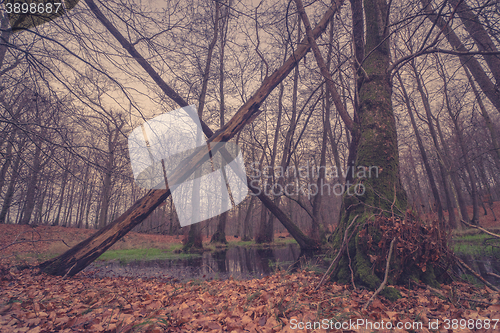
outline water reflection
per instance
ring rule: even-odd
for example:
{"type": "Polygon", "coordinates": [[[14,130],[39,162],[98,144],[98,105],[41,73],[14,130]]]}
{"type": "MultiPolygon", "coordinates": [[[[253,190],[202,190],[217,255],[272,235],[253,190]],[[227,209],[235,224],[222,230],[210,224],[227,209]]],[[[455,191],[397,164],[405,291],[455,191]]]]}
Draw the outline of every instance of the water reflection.
{"type": "Polygon", "coordinates": [[[278,269],[285,270],[298,261],[300,250],[297,244],[289,244],[285,246],[261,249],[241,247],[234,247],[221,251],[204,253],[200,256],[187,259],[141,261],[134,261],[124,265],[117,262],[110,262],[93,264],[85,270],[94,271],[97,277],[114,277],[118,276],[139,277],[154,277],[169,280],[176,280],[183,281],[197,279],[226,279],[230,277],[237,279],[245,279],[258,278],[269,275],[278,269]]]}
{"type": "MultiPolygon", "coordinates": [[[[500,276],[500,259],[496,257],[488,256],[475,256],[464,254],[457,255],[471,268],[475,271],[479,273],[482,277],[492,284],[497,286],[500,285],[500,279],[496,277],[490,275],[487,273],[493,273],[500,276]]],[[[468,271],[462,273],[470,274],[468,271]]]]}
{"type": "MultiPolygon", "coordinates": [[[[297,244],[289,244],[285,246],[261,249],[242,247],[234,247],[221,251],[204,253],[200,256],[187,259],[140,261],[136,261],[123,265],[117,262],[109,262],[92,264],[85,270],[95,272],[95,277],[115,277],[119,276],[138,277],[154,277],[169,281],[185,281],[197,279],[209,280],[214,279],[226,279],[230,277],[237,279],[251,279],[270,275],[278,269],[294,271],[305,262],[312,262],[325,268],[329,265],[324,263],[318,257],[314,257],[315,253],[301,253],[297,244]]],[[[499,258],[484,256],[458,255],[470,267],[480,274],[493,285],[500,285],[500,280],[486,273],[492,273],[500,275],[500,262],[499,258]]],[[[456,272],[460,274],[470,272],[456,272]]]]}

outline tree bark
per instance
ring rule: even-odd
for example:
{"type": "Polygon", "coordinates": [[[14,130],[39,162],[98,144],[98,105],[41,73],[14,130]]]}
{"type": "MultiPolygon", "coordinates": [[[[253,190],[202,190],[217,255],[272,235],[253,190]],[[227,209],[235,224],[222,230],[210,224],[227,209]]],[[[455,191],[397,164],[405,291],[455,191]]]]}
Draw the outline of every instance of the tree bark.
{"type": "MultiPolygon", "coordinates": [[[[398,215],[405,216],[407,207],[407,198],[399,178],[399,167],[398,144],[395,118],[392,107],[392,96],[391,73],[388,72],[390,59],[388,16],[388,6],[385,0],[364,0],[364,11],[366,26],[366,34],[365,49],[368,55],[364,60],[362,66],[366,76],[359,86],[359,142],[356,148],[355,170],[365,170],[371,166],[377,166],[379,170],[378,176],[365,177],[355,176],[354,183],[347,187],[352,195],[344,194],[343,203],[344,210],[342,219],[333,236],[334,248],[340,248],[346,231],[353,222],[355,227],[348,230],[353,233],[346,251],[341,257],[340,263],[331,276],[342,283],[356,282],[356,285],[362,284],[374,290],[381,284],[386,262],[379,261],[379,267],[372,265],[368,244],[362,238],[363,233],[369,234],[375,242],[382,236],[380,229],[364,227],[373,215],[382,214],[390,217],[398,215]],[[361,195],[357,195],[362,184],[365,192],[361,195]]],[[[397,297],[397,292],[387,288],[382,293],[389,297],[397,297]]],[[[401,283],[397,277],[392,277],[390,283],[401,283]]],[[[416,267],[408,267],[413,273],[418,274],[416,267]]]]}
{"type": "MultiPolygon", "coordinates": [[[[452,159],[450,150],[444,139],[444,136],[442,132],[441,127],[439,122],[437,122],[437,128],[442,147],[443,147],[443,157],[446,163],[448,176],[451,181],[450,185],[452,194],[456,199],[457,207],[460,209],[458,210],[459,216],[459,220],[469,221],[467,206],[462,194],[460,183],[458,177],[457,172],[451,161],[452,159]]],[[[462,229],[462,222],[457,224],[458,229],[462,229]]]]}
{"type": "Polygon", "coordinates": [[[62,209],[63,207],[65,196],[65,192],[67,184],[68,176],[69,174],[70,162],[67,162],[65,165],[62,177],[61,178],[61,182],[60,195],[57,213],[55,220],[53,221],[53,225],[59,225],[60,218],[62,209]]]}
{"type": "Polygon", "coordinates": [[[251,196],[245,216],[245,218],[243,223],[242,238],[241,236],[242,241],[250,241],[252,237],[250,233],[250,220],[252,216],[253,209],[255,200],[255,196],[251,196]]]}
{"type": "MultiPolygon", "coordinates": [[[[214,34],[214,39],[216,38],[218,30],[221,30],[220,46],[219,75],[219,93],[220,97],[219,114],[219,121],[221,128],[225,123],[225,113],[224,90],[224,51],[226,39],[228,22],[229,14],[229,8],[226,7],[226,9],[224,17],[220,19],[220,26],[216,31],[214,34]]],[[[216,232],[212,235],[210,243],[220,243],[227,244],[226,236],[225,232],[228,212],[226,211],[219,216],[216,232]]],[[[224,175],[223,181],[227,184],[225,181],[225,174],[224,170],[221,170],[224,175]]],[[[218,20],[218,13],[216,16],[216,23],[218,20]]]]}
{"type": "Polygon", "coordinates": [[[22,217],[19,223],[20,224],[26,225],[30,223],[32,214],[35,206],[35,202],[36,194],[38,190],[38,177],[40,173],[41,169],[41,152],[40,141],[35,143],[35,151],[29,179],[29,181],[25,198],[25,205],[23,211],[22,217]]]}
{"type": "Polygon", "coordinates": [[[1,211],[0,212],[0,224],[7,223],[6,219],[8,211],[12,202],[15,190],[15,186],[17,179],[19,175],[19,168],[21,160],[21,154],[19,153],[16,158],[13,165],[12,172],[7,189],[3,202],[1,211]]]}
{"type": "Polygon", "coordinates": [[[417,194],[419,199],[420,207],[418,211],[424,213],[428,212],[426,208],[425,208],[423,191],[420,185],[419,177],[416,171],[416,167],[417,167],[416,163],[413,157],[413,154],[411,148],[409,150],[409,156],[411,168],[412,176],[413,176],[413,180],[416,184],[417,190],[417,194]]]}
{"type": "Polygon", "coordinates": [[[8,44],[12,31],[9,27],[10,24],[9,19],[9,15],[5,12],[7,11],[3,11],[0,20],[0,27],[1,31],[0,38],[0,68],[2,68],[7,50],[8,48],[8,44]]]}
{"type": "Polygon", "coordinates": [[[493,152],[492,156],[498,169],[500,170],[500,139],[498,135],[497,131],[491,118],[482,100],[482,98],[473,80],[467,67],[463,67],[474,94],[480,110],[481,110],[481,115],[483,116],[485,123],[490,135],[494,152],[493,152]]]}

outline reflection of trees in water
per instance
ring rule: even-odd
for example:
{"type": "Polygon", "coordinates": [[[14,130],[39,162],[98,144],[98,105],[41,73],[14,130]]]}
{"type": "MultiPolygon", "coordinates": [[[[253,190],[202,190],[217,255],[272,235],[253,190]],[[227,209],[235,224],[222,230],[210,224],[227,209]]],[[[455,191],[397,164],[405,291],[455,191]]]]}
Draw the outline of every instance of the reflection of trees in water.
{"type": "MultiPolygon", "coordinates": [[[[481,275],[481,276],[494,285],[500,285],[500,279],[499,279],[488,274],[488,273],[492,273],[500,275],[500,259],[496,257],[492,257],[488,256],[481,257],[465,254],[459,256],[466,264],[481,275]]],[[[469,274],[469,272],[459,272],[464,273],[469,274]]]]}
{"type": "Polygon", "coordinates": [[[274,256],[273,250],[271,249],[256,249],[255,253],[258,259],[256,261],[259,265],[260,263],[258,271],[266,275],[271,273],[271,270],[269,266],[269,262],[272,261],[273,263],[276,262],[276,258],[274,256]]]}
{"type": "Polygon", "coordinates": [[[248,273],[253,272],[253,268],[252,267],[248,249],[246,248],[241,247],[237,247],[236,250],[237,256],[239,260],[238,263],[239,268],[240,266],[240,272],[244,272],[248,273]]]}
{"type": "Polygon", "coordinates": [[[223,250],[225,251],[217,251],[212,253],[212,258],[216,261],[217,267],[217,272],[222,273],[226,273],[227,271],[226,262],[227,250],[223,250]]]}
{"type": "Polygon", "coordinates": [[[112,263],[106,264],[106,270],[102,270],[102,276],[133,276],[137,277],[148,276],[166,276],[183,280],[190,279],[226,278],[230,275],[243,279],[272,274],[275,269],[270,263],[277,263],[284,267],[285,269],[296,261],[300,253],[299,247],[295,244],[290,244],[285,247],[279,247],[262,249],[239,247],[232,247],[222,251],[206,252],[201,256],[184,259],[164,260],[138,261],[131,262],[124,266],[117,263],[112,263]]]}

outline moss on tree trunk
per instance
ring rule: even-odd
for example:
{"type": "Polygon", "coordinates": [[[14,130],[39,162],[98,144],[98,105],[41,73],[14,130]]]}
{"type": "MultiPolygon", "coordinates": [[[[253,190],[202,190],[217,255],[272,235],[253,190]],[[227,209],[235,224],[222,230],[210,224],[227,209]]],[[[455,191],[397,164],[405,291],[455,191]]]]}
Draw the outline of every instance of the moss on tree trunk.
{"type": "MultiPolygon", "coordinates": [[[[404,229],[396,227],[404,222],[407,208],[407,199],[399,177],[399,162],[396,124],[392,106],[392,85],[390,75],[388,71],[390,58],[389,43],[387,36],[389,29],[386,29],[387,5],[385,0],[364,0],[364,13],[366,17],[366,36],[365,49],[368,56],[365,60],[359,73],[364,73],[358,86],[359,106],[357,113],[357,127],[354,135],[358,137],[357,146],[350,147],[355,151],[355,160],[349,172],[354,172],[352,182],[347,185],[343,200],[342,218],[333,236],[334,248],[340,248],[346,228],[356,219],[348,234],[354,232],[346,251],[332,276],[335,280],[345,283],[361,284],[373,290],[378,288],[384,277],[386,260],[390,241],[387,237],[388,233],[394,237],[401,237],[397,233],[404,229]],[[386,222],[388,217],[392,226],[385,225],[386,230],[380,229],[381,222],[375,222],[381,215],[386,222]]],[[[430,260],[423,258],[426,266],[420,267],[416,264],[423,265],[420,260],[405,263],[403,254],[406,242],[403,238],[395,248],[390,267],[391,272],[404,272],[404,274],[389,274],[389,284],[395,284],[410,277],[423,280],[425,276],[427,283],[435,285],[436,281],[430,260]]],[[[414,236],[422,232],[418,222],[411,222],[411,231],[406,231],[414,236]]],[[[387,287],[381,294],[393,299],[399,295],[393,289],[387,287]]]]}

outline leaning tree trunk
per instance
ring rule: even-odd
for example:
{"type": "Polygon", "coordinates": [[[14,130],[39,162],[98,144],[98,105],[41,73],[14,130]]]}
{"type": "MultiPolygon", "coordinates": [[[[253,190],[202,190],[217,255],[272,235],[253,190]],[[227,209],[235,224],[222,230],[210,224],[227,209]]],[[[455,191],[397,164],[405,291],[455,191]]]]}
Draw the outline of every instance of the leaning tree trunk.
{"type": "Polygon", "coordinates": [[[435,12],[432,6],[431,0],[420,0],[424,11],[430,21],[438,27],[439,27],[453,49],[463,53],[458,56],[462,66],[467,67],[478,84],[486,96],[498,111],[500,114],[500,90],[497,88],[498,82],[493,83],[477,59],[472,55],[467,54],[469,51],[461,41],[457,34],[453,31],[448,22],[444,20],[442,16],[438,16],[435,12]]]}
{"type": "MultiPolygon", "coordinates": [[[[124,213],[111,223],[96,233],[59,256],[42,263],[39,267],[46,273],[57,275],[75,275],[86,267],[126,234],[145,219],[171,194],[168,188],[164,190],[151,190],[142,198],[137,201],[124,213]]],[[[259,107],[271,92],[290,72],[308,51],[310,47],[306,40],[301,42],[292,55],[285,63],[272,74],[264,80],[253,96],[241,107],[235,115],[225,126],[214,133],[201,121],[203,130],[206,134],[212,134],[207,143],[227,142],[239,132],[247,124],[256,118],[260,112],[259,107]]],[[[188,105],[154,70],[135,49],[106,18],[92,0],[84,0],[98,18],[127,50],[152,77],[162,90],[178,104],[184,106],[188,105]]],[[[278,218],[302,249],[317,248],[317,244],[303,233],[264,193],[259,193],[260,189],[251,188],[252,190],[273,214],[278,218]]],[[[189,177],[203,162],[205,153],[192,153],[187,159],[184,170],[176,170],[170,179],[174,182],[180,182],[189,177]]],[[[314,38],[318,38],[324,30],[338,8],[335,4],[324,15],[313,31],[314,38]]],[[[247,183],[251,184],[248,176],[247,183]]]]}

